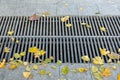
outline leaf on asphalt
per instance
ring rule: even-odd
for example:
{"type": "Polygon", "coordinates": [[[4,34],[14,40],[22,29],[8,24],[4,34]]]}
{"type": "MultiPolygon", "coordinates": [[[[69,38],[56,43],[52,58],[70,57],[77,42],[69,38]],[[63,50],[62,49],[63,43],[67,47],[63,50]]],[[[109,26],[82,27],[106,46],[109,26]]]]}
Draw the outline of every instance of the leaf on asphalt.
{"type": "Polygon", "coordinates": [[[36,14],[33,14],[33,15],[29,17],[30,22],[31,21],[38,20],[39,18],[40,17],[36,14]]]}

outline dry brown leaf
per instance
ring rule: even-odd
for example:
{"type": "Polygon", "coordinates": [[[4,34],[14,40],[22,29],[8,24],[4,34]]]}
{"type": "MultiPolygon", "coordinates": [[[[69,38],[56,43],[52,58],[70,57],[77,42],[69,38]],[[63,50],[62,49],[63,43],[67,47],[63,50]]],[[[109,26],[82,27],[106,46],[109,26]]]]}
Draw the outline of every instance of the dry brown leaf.
{"type": "Polygon", "coordinates": [[[39,18],[40,17],[36,14],[33,14],[33,15],[29,17],[30,22],[31,21],[38,20],[39,18]]]}

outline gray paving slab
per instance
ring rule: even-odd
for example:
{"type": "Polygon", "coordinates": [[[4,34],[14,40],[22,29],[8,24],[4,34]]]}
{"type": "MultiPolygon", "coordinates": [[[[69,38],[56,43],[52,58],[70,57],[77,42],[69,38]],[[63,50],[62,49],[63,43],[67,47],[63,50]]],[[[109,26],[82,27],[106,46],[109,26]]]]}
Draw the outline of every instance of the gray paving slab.
{"type": "Polygon", "coordinates": [[[95,13],[99,11],[100,11],[101,14],[99,15],[120,15],[120,1],[118,0],[8,0],[10,1],[6,0],[0,0],[0,16],[27,16],[31,15],[35,13],[39,13],[37,14],[41,15],[41,13],[45,11],[49,11],[51,14],[51,16],[62,15],[96,15],[95,13]],[[83,11],[80,11],[80,7],[84,8],[83,9],[83,11]],[[65,6],[66,5],[68,6],[65,6]]]}
{"type": "MultiPolygon", "coordinates": [[[[63,73],[60,73],[60,78],[65,78],[67,80],[89,80],[87,79],[92,80],[91,72],[89,70],[88,72],[80,73],[74,73],[70,72],[65,76],[61,74],[63,73]]],[[[90,69],[90,64],[62,64],[61,68],[60,66],[60,71],[64,66],[68,66],[70,70],[73,70],[77,68],[86,68],[90,69]]]]}

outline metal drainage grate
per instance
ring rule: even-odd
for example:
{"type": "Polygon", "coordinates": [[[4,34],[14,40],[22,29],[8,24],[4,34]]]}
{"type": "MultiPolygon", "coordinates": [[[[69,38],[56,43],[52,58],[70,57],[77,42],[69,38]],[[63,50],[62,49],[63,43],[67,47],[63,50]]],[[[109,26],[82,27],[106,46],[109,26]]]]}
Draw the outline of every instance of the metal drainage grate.
{"type": "MultiPolygon", "coordinates": [[[[34,38],[26,37],[18,37],[14,38],[17,39],[21,42],[18,44],[14,43],[16,42],[12,42],[11,43],[10,38],[6,37],[7,38],[3,37],[5,38],[0,38],[0,42],[2,43],[0,47],[0,60],[4,59],[3,58],[7,59],[7,62],[14,54],[15,53],[19,53],[23,51],[26,51],[27,55],[21,58],[21,60],[26,61],[33,62],[35,63],[39,61],[30,53],[28,53],[28,48],[35,46],[41,49],[42,49],[46,50],[46,54],[40,58],[43,59],[47,58],[54,55],[55,59],[53,62],[57,62],[55,61],[60,60],[65,63],[69,62],[70,63],[83,63],[81,56],[86,55],[88,55],[91,59],[95,57],[96,56],[101,56],[107,63],[108,57],[102,56],[99,51],[99,48],[106,48],[106,49],[117,53],[117,51],[120,46],[120,37],[107,37],[109,38],[103,37],[93,37],[86,37],[70,38],[43,38],[39,37],[34,38]],[[4,47],[8,47],[10,48],[10,52],[8,53],[4,53],[3,51],[4,47]]],[[[116,60],[112,61],[115,62],[116,62],[116,60]]]]}
{"type": "Polygon", "coordinates": [[[10,30],[14,30],[14,36],[116,36],[120,35],[120,16],[89,16],[70,16],[70,19],[65,23],[61,22],[60,19],[63,16],[53,17],[44,17],[46,18],[40,17],[38,21],[28,21],[28,17],[8,17],[6,16],[2,17],[1,15],[0,20],[0,35],[2,36],[6,36],[8,31],[10,30]],[[80,24],[84,22],[87,23],[93,28],[88,29],[80,24]],[[101,26],[103,26],[107,28],[107,32],[105,33],[101,32],[100,29],[101,26]],[[67,23],[71,23],[73,26],[70,28],[66,28],[65,25],[67,23]]]}

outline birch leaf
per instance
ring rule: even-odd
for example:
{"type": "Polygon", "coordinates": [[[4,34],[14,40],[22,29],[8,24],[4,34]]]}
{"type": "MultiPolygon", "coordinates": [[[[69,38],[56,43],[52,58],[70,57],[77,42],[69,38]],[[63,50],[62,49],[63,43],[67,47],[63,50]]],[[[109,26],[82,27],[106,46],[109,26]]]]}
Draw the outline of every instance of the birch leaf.
{"type": "Polygon", "coordinates": [[[119,47],[118,52],[120,52],[120,48],[119,47]]]}
{"type": "Polygon", "coordinates": [[[62,23],[63,22],[66,22],[69,18],[69,16],[65,16],[61,18],[62,23]]]}
{"type": "Polygon", "coordinates": [[[117,80],[120,80],[120,72],[117,76],[117,80]]]}
{"type": "Polygon", "coordinates": [[[99,72],[95,72],[97,73],[93,73],[94,77],[98,80],[103,80],[103,77],[101,73],[99,72]]]}
{"type": "Polygon", "coordinates": [[[21,56],[25,56],[27,54],[25,52],[21,52],[20,55],[21,56]]]}
{"type": "Polygon", "coordinates": [[[49,14],[50,16],[50,12],[46,11],[47,12],[43,12],[42,15],[44,17],[48,16],[49,14]]]}
{"type": "Polygon", "coordinates": [[[100,48],[100,53],[103,55],[105,55],[111,52],[107,51],[106,50],[105,48],[102,48],[104,49],[100,48]]]}
{"type": "Polygon", "coordinates": [[[51,66],[52,69],[56,69],[58,67],[55,66],[51,66]]]}
{"type": "Polygon", "coordinates": [[[38,69],[38,65],[36,64],[34,64],[33,67],[34,70],[37,70],[38,69]]]}
{"type": "Polygon", "coordinates": [[[46,73],[46,71],[44,70],[40,70],[39,74],[40,72],[40,75],[45,75],[46,73]]]}
{"type": "Polygon", "coordinates": [[[58,60],[57,63],[59,66],[62,65],[62,61],[58,60]]]}
{"type": "Polygon", "coordinates": [[[18,67],[14,64],[11,64],[9,67],[10,70],[13,70],[17,68],[18,67]]]}
{"type": "Polygon", "coordinates": [[[101,57],[97,56],[94,58],[93,59],[93,64],[100,65],[104,64],[104,61],[101,57]]]}
{"type": "Polygon", "coordinates": [[[15,31],[8,31],[8,35],[12,35],[14,32],[15,31]]]}
{"type": "Polygon", "coordinates": [[[28,67],[27,65],[26,70],[26,71],[30,71],[31,70],[29,65],[28,67]]]}
{"type": "Polygon", "coordinates": [[[100,27],[100,29],[101,31],[106,32],[106,28],[104,27],[100,27]]]}
{"type": "Polygon", "coordinates": [[[6,47],[4,49],[5,54],[6,53],[10,52],[10,48],[6,47]]]}
{"type": "Polygon", "coordinates": [[[25,78],[31,78],[29,77],[33,74],[30,72],[23,72],[24,79],[25,78]]]}
{"type": "Polygon", "coordinates": [[[67,26],[65,27],[71,27],[73,25],[69,23],[65,25],[67,26]]]}
{"type": "Polygon", "coordinates": [[[92,72],[98,72],[98,68],[96,66],[92,66],[92,72]]]}
{"type": "Polygon", "coordinates": [[[77,71],[81,73],[83,72],[87,72],[88,70],[88,68],[77,68],[77,71]]]}
{"type": "Polygon", "coordinates": [[[63,75],[67,75],[69,72],[69,67],[68,66],[64,66],[61,71],[63,75]]]}
{"type": "Polygon", "coordinates": [[[109,54],[107,54],[110,59],[119,59],[120,57],[120,55],[116,53],[112,52],[109,54]]]}
{"type": "Polygon", "coordinates": [[[109,68],[105,68],[103,72],[102,71],[102,75],[105,77],[108,77],[112,75],[112,74],[109,68]]]}
{"type": "Polygon", "coordinates": [[[0,62],[0,69],[3,68],[5,68],[6,64],[5,66],[5,62],[6,60],[4,58],[2,62],[0,62]]]}
{"type": "Polygon", "coordinates": [[[14,56],[16,59],[21,57],[20,54],[16,53],[15,52],[14,56]]]}
{"type": "Polygon", "coordinates": [[[86,55],[87,56],[82,56],[82,60],[86,61],[90,61],[89,57],[86,55]]]}

